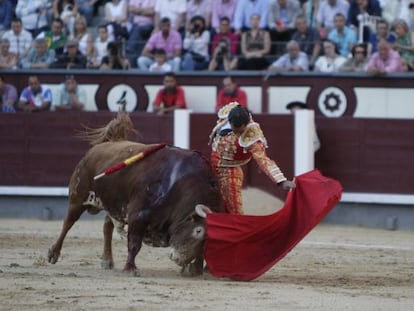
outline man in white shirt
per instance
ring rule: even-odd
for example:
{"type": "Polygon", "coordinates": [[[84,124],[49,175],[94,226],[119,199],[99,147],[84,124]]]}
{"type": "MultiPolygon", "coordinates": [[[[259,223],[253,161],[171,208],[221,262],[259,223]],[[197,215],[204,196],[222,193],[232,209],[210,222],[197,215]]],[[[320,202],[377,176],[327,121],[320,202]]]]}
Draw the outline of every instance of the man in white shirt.
{"type": "Polygon", "coordinates": [[[27,57],[27,54],[31,48],[33,39],[31,33],[24,29],[23,28],[22,21],[18,18],[14,18],[11,24],[11,29],[5,32],[2,37],[4,39],[8,39],[10,43],[10,52],[15,53],[18,58],[18,62],[23,58],[27,57]]]}

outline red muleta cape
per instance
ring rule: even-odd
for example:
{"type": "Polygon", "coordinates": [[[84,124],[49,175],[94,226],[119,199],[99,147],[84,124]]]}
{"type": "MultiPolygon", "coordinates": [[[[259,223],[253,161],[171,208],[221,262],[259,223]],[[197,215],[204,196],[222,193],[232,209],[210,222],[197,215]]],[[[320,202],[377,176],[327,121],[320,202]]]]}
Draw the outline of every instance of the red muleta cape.
{"type": "Polygon", "coordinates": [[[206,224],[207,236],[205,246],[205,259],[212,275],[219,277],[224,277],[236,280],[248,281],[257,278],[271,268],[274,264],[280,260],[300,242],[327,214],[336,204],[340,199],[342,192],[342,187],[339,181],[323,176],[317,169],[298,176],[295,180],[296,188],[288,193],[285,203],[282,209],[268,216],[255,216],[212,213],[207,215],[206,224]]]}

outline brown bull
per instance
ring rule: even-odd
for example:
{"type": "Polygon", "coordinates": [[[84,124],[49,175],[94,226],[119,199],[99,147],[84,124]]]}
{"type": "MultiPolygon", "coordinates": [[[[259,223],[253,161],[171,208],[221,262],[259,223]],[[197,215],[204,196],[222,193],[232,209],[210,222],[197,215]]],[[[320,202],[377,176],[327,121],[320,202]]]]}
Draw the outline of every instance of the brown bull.
{"type": "Polygon", "coordinates": [[[127,114],[121,113],[104,128],[91,131],[84,135],[93,146],[80,161],[73,172],[69,186],[69,206],[59,238],[49,250],[48,259],[52,264],[57,262],[65,237],[72,226],[87,209],[90,214],[97,214],[101,209],[107,212],[104,224],[104,246],[102,264],[104,268],[111,269],[114,265],[112,253],[112,236],[115,223],[120,230],[126,223],[128,227],[127,237],[128,257],[124,268],[125,272],[138,274],[135,258],[141,248],[142,242],[154,246],[171,246],[170,258],[183,268],[188,267],[192,275],[202,274],[205,217],[204,208],[208,207],[215,212],[224,212],[219,193],[210,165],[199,153],[174,147],[167,146],[158,150],[139,161],[105,177],[94,180],[95,176],[105,171],[105,169],[145,150],[154,145],[146,145],[126,140],[128,131],[133,130],[132,123],[127,114]]]}

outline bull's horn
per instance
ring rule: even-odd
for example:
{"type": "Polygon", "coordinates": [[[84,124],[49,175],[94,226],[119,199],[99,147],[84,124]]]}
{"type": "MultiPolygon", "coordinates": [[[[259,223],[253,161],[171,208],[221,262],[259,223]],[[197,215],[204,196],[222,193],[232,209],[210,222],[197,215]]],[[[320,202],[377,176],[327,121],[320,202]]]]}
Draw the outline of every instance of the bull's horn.
{"type": "Polygon", "coordinates": [[[210,208],[202,204],[197,204],[195,207],[195,211],[197,215],[203,218],[206,218],[207,214],[212,212],[210,208]]]}

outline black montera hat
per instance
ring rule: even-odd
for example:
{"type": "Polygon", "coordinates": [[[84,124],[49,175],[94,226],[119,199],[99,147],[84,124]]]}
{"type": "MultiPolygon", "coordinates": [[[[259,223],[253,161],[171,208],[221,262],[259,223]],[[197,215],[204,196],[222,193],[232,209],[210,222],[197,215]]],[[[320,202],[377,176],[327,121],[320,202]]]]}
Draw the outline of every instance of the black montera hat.
{"type": "Polygon", "coordinates": [[[301,108],[304,109],[308,109],[308,107],[306,103],[299,101],[295,101],[291,102],[286,105],[286,109],[290,110],[295,107],[301,108]]]}

